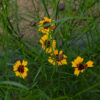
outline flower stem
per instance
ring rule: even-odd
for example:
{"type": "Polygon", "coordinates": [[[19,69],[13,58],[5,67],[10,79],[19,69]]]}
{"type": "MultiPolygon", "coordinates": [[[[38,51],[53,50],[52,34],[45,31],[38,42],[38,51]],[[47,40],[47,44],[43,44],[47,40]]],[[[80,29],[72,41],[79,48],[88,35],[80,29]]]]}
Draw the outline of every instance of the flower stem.
{"type": "Polygon", "coordinates": [[[42,0],[43,5],[48,17],[50,18],[50,17],[46,4],[44,0],[42,0]]]}

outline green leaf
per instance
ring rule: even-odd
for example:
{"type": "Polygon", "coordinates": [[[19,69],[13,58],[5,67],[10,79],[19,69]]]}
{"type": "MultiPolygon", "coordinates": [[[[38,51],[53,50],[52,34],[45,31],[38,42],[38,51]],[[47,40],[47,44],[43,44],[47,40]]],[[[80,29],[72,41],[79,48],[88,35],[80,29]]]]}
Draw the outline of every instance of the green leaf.
{"type": "Polygon", "coordinates": [[[100,85],[100,82],[97,83],[84,90],[80,92],[79,92],[75,95],[76,96],[74,97],[79,96],[87,92],[96,87],[100,85]]]}
{"type": "Polygon", "coordinates": [[[2,81],[1,83],[0,81],[0,85],[8,85],[17,87],[22,89],[29,90],[26,86],[22,85],[22,84],[11,81],[2,81]]]}

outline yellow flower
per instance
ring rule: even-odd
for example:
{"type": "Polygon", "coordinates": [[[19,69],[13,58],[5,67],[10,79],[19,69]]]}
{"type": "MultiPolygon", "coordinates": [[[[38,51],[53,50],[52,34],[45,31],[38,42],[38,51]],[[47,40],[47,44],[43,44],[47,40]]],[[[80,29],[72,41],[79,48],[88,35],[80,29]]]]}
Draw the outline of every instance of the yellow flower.
{"type": "Polygon", "coordinates": [[[23,60],[22,63],[22,65],[20,61],[21,60],[18,60],[13,67],[14,73],[15,71],[16,76],[18,76],[24,79],[27,75],[28,68],[26,67],[25,67],[28,63],[28,62],[23,60]]]}
{"type": "Polygon", "coordinates": [[[93,61],[89,61],[85,64],[82,64],[82,63],[84,59],[79,56],[73,61],[72,62],[72,67],[76,67],[75,68],[74,74],[77,76],[78,76],[80,72],[84,72],[84,70],[88,67],[93,67],[94,62],[93,61]]]}
{"type": "Polygon", "coordinates": [[[50,58],[49,56],[48,62],[49,62],[53,65],[59,64],[57,65],[59,66],[67,64],[66,58],[68,57],[62,53],[64,52],[62,51],[58,52],[58,50],[54,50],[54,54],[52,53],[50,58]]]}
{"type": "Polygon", "coordinates": [[[46,53],[51,53],[53,50],[54,52],[54,50],[56,47],[56,41],[51,39],[53,38],[52,37],[48,35],[43,35],[45,36],[41,37],[40,42],[42,45],[43,50],[46,50],[46,53]]]}
{"type": "Polygon", "coordinates": [[[55,24],[48,25],[43,27],[43,25],[50,24],[52,21],[53,23],[53,20],[46,17],[45,16],[43,20],[39,22],[39,30],[40,32],[48,34],[49,32],[54,30],[55,28],[55,24]]]}

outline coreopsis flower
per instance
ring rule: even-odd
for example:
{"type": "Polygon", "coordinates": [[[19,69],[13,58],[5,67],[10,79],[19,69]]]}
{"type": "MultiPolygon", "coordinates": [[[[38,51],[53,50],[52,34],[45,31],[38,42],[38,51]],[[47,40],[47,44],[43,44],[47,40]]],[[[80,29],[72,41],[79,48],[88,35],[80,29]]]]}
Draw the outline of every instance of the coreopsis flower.
{"type": "Polygon", "coordinates": [[[82,64],[84,59],[79,56],[73,61],[72,62],[72,67],[76,67],[75,68],[74,74],[77,76],[78,76],[80,72],[84,72],[84,70],[88,67],[93,67],[94,62],[90,60],[88,61],[84,64],[82,64]]]}
{"type": "Polygon", "coordinates": [[[40,32],[48,34],[49,32],[54,30],[55,28],[55,24],[47,25],[45,24],[49,24],[53,22],[53,20],[46,17],[45,16],[43,20],[39,22],[39,30],[40,32]],[[42,26],[45,25],[47,26],[42,26]]]}
{"type": "Polygon", "coordinates": [[[54,40],[52,40],[51,34],[50,36],[48,35],[43,35],[45,36],[41,37],[40,42],[42,45],[43,50],[46,50],[46,53],[51,53],[53,50],[54,52],[54,50],[56,47],[56,41],[54,40]]]}
{"type": "Polygon", "coordinates": [[[59,52],[58,50],[54,50],[54,53],[52,53],[48,60],[48,62],[49,62],[53,65],[59,64],[57,65],[59,66],[67,64],[66,58],[68,57],[62,53],[64,52],[62,50],[59,52]]]}
{"type": "Polygon", "coordinates": [[[16,76],[18,76],[24,79],[27,75],[28,68],[25,66],[29,63],[28,62],[23,60],[21,64],[21,62],[22,61],[18,60],[13,67],[14,73],[15,71],[16,76]]]}

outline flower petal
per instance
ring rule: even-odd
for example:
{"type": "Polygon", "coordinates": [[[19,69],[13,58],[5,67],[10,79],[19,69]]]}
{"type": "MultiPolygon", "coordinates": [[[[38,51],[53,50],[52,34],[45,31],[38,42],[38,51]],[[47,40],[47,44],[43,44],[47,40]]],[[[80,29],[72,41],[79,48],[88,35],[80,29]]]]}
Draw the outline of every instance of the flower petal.
{"type": "Polygon", "coordinates": [[[85,64],[89,67],[93,67],[94,62],[93,61],[89,61],[85,64]]]}
{"type": "Polygon", "coordinates": [[[83,62],[84,59],[79,56],[73,61],[77,64],[77,65],[83,62]]]}
{"type": "Polygon", "coordinates": [[[54,54],[57,55],[58,54],[58,50],[54,50],[54,54]]]}
{"type": "Polygon", "coordinates": [[[66,59],[62,59],[64,60],[61,60],[62,65],[63,64],[67,64],[67,63],[66,59]]]}
{"type": "Polygon", "coordinates": [[[23,60],[22,65],[25,66],[29,63],[28,62],[23,60]]]}
{"type": "Polygon", "coordinates": [[[27,72],[28,70],[28,68],[26,66],[24,69],[24,72],[27,72]]]}
{"type": "Polygon", "coordinates": [[[22,75],[23,80],[27,75],[27,73],[25,71],[22,75]]]}
{"type": "Polygon", "coordinates": [[[72,63],[72,67],[77,67],[77,65],[73,60],[72,63]]]}
{"type": "Polygon", "coordinates": [[[18,60],[13,67],[13,70],[16,71],[18,70],[18,68],[21,64],[20,60],[18,60]]]}
{"type": "Polygon", "coordinates": [[[80,71],[79,72],[78,68],[75,68],[74,74],[77,76],[79,75],[80,71]]]}
{"type": "Polygon", "coordinates": [[[20,76],[22,74],[18,72],[18,71],[14,72],[16,73],[16,76],[20,76]]]}

